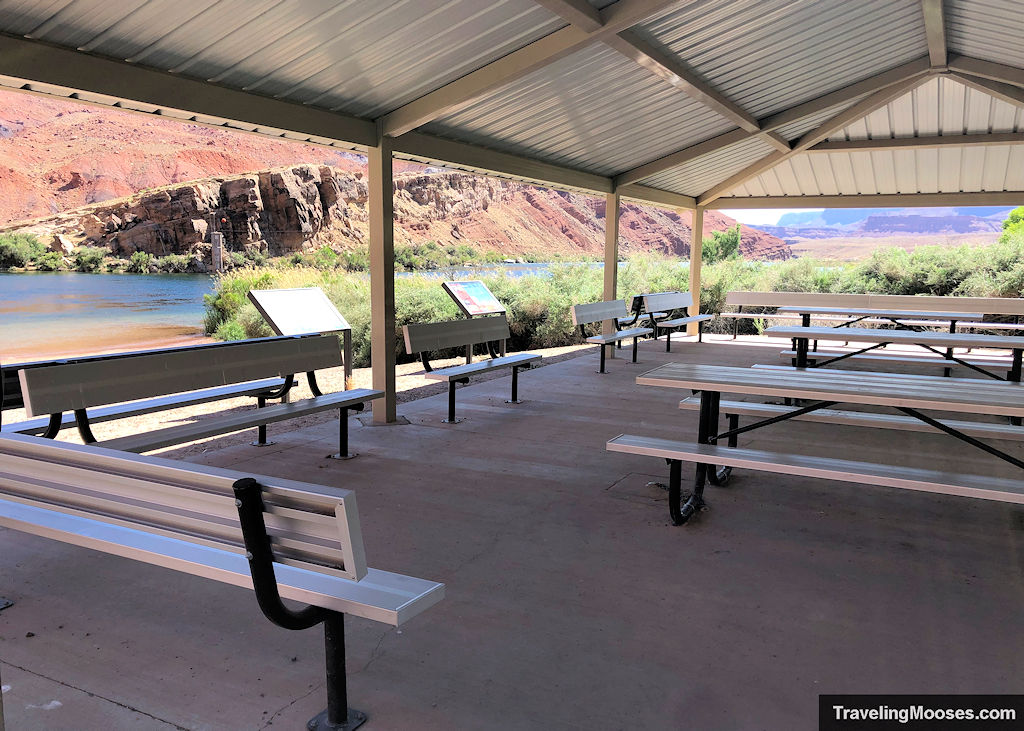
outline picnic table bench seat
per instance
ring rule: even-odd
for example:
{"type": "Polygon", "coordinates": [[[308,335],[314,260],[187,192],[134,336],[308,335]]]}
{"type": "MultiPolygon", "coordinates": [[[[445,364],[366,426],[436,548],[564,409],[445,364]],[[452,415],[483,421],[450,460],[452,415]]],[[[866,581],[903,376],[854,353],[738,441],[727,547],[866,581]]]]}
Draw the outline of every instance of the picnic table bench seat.
{"type": "MultiPolygon", "coordinates": [[[[922,366],[932,366],[945,369],[970,367],[963,363],[994,370],[1009,370],[1013,365],[1006,359],[974,357],[967,358],[961,357],[957,359],[964,363],[948,360],[935,356],[924,356],[885,354],[874,352],[852,354],[848,351],[830,350],[811,350],[806,354],[809,364],[819,359],[830,359],[848,355],[850,361],[855,361],[922,366]]],[[[795,361],[799,351],[791,349],[786,349],[779,352],[780,359],[795,361]]]]}
{"type": "Polygon", "coordinates": [[[618,324],[626,315],[625,300],[612,300],[592,303],[574,305],[569,309],[574,326],[578,327],[582,336],[586,342],[600,345],[600,360],[599,373],[605,373],[605,346],[617,344],[623,340],[632,339],[632,362],[637,363],[638,338],[653,334],[655,329],[647,327],[636,327],[620,330],[618,324]],[[607,323],[611,324],[611,332],[588,335],[587,326],[596,323],[607,323]]]}
{"type": "Polygon", "coordinates": [[[101,409],[102,421],[138,413],[147,413],[197,403],[204,390],[231,392],[233,387],[241,385],[243,392],[251,392],[253,379],[264,382],[280,380],[282,385],[274,391],[256,391],[257,409],[202,417],[194,422],[108,440],[103,445],[127,451],[143,452],[254,427],[258,429],[257,445],[266,445],[266,424],[332,409],[340,410],[339,452],[330,457],[349,458],[347,415],[349,410],[361,410],[364,403],[383,396],[383,391],[357,389],[324,395],[319,389],[314,372],[343,365],[337,337],[312,335],[280,337],[225,343],[216,348],[146,351],[119,358],[74,361],[24,369],[18,372],[26,410],[32,418],[49,412],[52,427],[43,436],[55,437],[71,412],[84,443],[97,443],[91,428],[93,416],[88,409],[101,409]],[[305,372],[313,398],[267,406],[267,399],[285,399],[295,382],[295,374],[305,372]]]}
{"type": "Polygon", "coordinates": [[[456,385],[468,383],[470,376],[505,368],[512,369],[511,398],[505,403],[518,404],[518,374],[543,358],[539,353],[517,353],[509,355],[496,355],[499,349],[494,347],[495,342],[502,344],[511,336],[504,314],[482,318],[404,325],[403,330],[407,352],[411,355],[419,355],[425,370],[425,377],[430,380],[447,381],[449,385],[448,417],[442,423],[457,423],[462,420],[456,418],[456,385]],[[436,369],[430,363],[430,353],[464,346],[470,360],[473,356],[473,347],[480,344],[487,345],[487,350],[495,356],[480,361],[436,369]]]}
{"type": "Polygon", "coordinates": [[[345,671],[344,614],[350,614],[397,627],[434,605],[444,597],[444,584],[367,567],[355,494],[347,490],[167,460],[18,434],[0,434],[0,526],[253,590],[262,611],[271,622],[294,631],[324,623],[328,708],[310,722],[310,729],[356,728],[367,716],[348,707],[345,671]],[[281,597],[308,605],[302,608],[288,608],[281,597]]]}

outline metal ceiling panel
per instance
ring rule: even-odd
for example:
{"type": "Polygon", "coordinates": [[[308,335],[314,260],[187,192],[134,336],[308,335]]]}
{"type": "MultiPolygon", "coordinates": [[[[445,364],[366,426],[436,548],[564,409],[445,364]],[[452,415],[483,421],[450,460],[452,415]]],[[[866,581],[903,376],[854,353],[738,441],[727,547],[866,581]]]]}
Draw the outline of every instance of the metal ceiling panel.
{"type": "Polygon", "coordinates": [[[1021,131],[1024,123],[1024,110],[979,91],[969,88],[949,77],[937,77],[928,81],[865,118],[844,128],[830,137],[829,140],[856,140],[1015,132],[1021,131]]]}
{"type": "Polygon", "coordinates": [[[115,58],[288,100],[370,118],[394,109],[566,25],[530,0],[374,0],[120,0],[116,3],[103,0],[1,0],[0,5],[0,32],[22,35],[115,58]]]}
{"type": "Polygon", "coordinates": [[[657,45],[670,49],[726,96],[757,118],[774,113],[928,54],[920,0],[817,0],[808,3],[789,0],[729,0],[713,3],[702,0],[694,1],[636,29],[638,33],[657,45]]]}
{"type": "Polygon", "coordinates": [[[850,195],[1024,191],[1024,144],[987,146],[859,151],[842,151],[797,155],[734,190],[734,195],[722,198],[754,196],[850,195]]]}
{"type": "Polygon", "coordinates": [[[945,0],[944,5],[948,48],[955,53],[1024,68],[1024,46],[1020,43],[1024,35],[1024,18],[1019,0],[945,0]]]}
{"type": "Polygon", "coordinates": [[[681,165],[641,180],[640,184],[695,197],[760,159],[774,152],[775,148],[759,137],[751,138],[689,161],[681,165]]]}
{"type": "Polygon", "coordinates": [[[606,46],[594,45],[475,100],[472,104],[425,127],[427,131],[453,139],[486,145],[500,150],[536,156],[545,160],[604,175],[614,174],[634,167],[638,161],[653,160],[731,129],[734,124],[695,101],[671,85],[606,46]]]}

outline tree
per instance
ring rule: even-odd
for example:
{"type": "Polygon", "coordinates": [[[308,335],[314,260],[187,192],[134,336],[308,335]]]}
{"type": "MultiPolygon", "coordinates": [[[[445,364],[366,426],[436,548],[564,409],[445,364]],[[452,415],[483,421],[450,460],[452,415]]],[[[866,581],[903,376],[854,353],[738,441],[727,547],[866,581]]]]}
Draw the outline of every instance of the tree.
{"type": "Polygon", "coordinates": [[[741,225],[737,223],[735,227],[722,231],[713,231],[710,238],[704,238],[702,242],[702,259],[704,263],[711,264],[726,260],[739,258],[739,251],[741,236],[741,225]]]}

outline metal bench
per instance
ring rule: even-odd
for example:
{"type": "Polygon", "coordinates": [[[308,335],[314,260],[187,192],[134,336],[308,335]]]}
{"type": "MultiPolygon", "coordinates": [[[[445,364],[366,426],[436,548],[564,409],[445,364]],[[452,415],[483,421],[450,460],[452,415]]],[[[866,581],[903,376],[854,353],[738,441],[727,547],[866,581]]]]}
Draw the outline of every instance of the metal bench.
{"type": "Polygon", "coordinates": [[[402,326],[408,355],[419,355],[428,379],[448,382],[448,416],[442,423],[458,423],[455,413],[456,397],[456,384],[468,382],[470,376],[504,368],[512,368],[511,397],[506,403],[518,404],[518,374],[520,369],[528,369],[536,362],[542,359],[542,355],[531,353],[517,353],[435,370],[430,363],[430,353],[455,348],[466,348],[467,359],[471,359],[473,345],[485,344],[490,352],[494,352],[493,343],[507,340],[510,336],[507,319],[502,315],[471,319],[413,324],[402,326]]]}
{"type": "Polygon", "coordinates": [[[709,314],[688,315],[689,309],[693,307],[693,298],[689,292],[666,292],[663,293],[643,295],[644,303],[644,309],[648,312],[662,310],[669,313],[668,318],[658,321],[651,317],[649,321],[650,325],[655,331],[655,339],[664,331],[666,335],[666,352],[670,352],[671,336],[673,332],[692,323],[697,323],[698,342],[702,342],[702,331],[703,323],[714,318],[709,314]],[[682,315],[677,317],[671,316],[678,311],[682,311],[682,315]]]}
{"type": "MultiPolygon", "coordinates": [[[[166,409],[237,397],[263,395],[268,398],[284,384],[284,378],[274,377],[259,380],[191,391],[187,393],[141,400],[123,404],[117,404],[90,411],[90,420],[95,423],[123,417],[140,415],[166,409]]],[[[0,411],[25,408],[18,374],[19,370],[72,363],[103,360],[115,360],[139,355],[192,350],[208,352],[234,344],[218,342],[175,348],[164,348],[120,353],[70,357],[49,360],[7,364],[0,367],[0,411]]],[[[73,413],[62,414],[60,424],[52,424],[49,417],[26,420],[1,427],[3,431],[14,431],[31,434],[44,434],[49,428],[57,429],[73,425],[76,421],[73,413]]]]}
{"type": "Polygon", "coordinates": [[[351,491],[60,442],[19,434],[0,435],[0,526],[255,590],[260,609],[271,622],[286,629],[300,630],[324,623],[326,655],[327,707],[307,727],[319,731],[357,728],[367,716],[348,707],[345,667],[344,614],[398,626],[443,599],[445,585],[367,567],[355,495],[351,491]],[[285,607],[282,598],[304,603],[302,608],[285,607]]]}
{"type": "Polygon", "coordinates": [[[632,362],[637,363],[638,338],[655,333],[652,328],[640,327],[618,330],[618,324],[626,315],[625,300],[614,300],[596,303],[573,305],[570,309],[573,324],[578,327],[582,336],[586,342],[600,345],[600,362],[599,373],[605,373],[605,347],[632,338],[632,362]],[[588,336],[586,326],[598,322],[612,322],[613,332],[588,336]]]}
{"type": "Polygon", "coordinates": [[[72,413],[84,443],[95,443],[88,408],[109,406],[117,413],[105,415],[111,419],[129,414],[131,407],[120,410],[110,405],[147,400],[145,412],[178,407],[195,401],[195,389],[219,389],[250,383],[254,379],[281,378],[283,384],[276,391],[256,393],[258,409],[207,417],[190,423],[103,441],[102,446],[133,452],[143,452],[254,427],[258,427],[257,445],[266,445],[266,424],[332,409],[340,411],[339,452],[331,457],[349,458],[347,411],[361,410],[364,403],[383,396],[383,392],[363,388],[323,395],[317,384],[314,371],[343,365],[337,338],[333,336],[285,337],[227,343],[217,348],[150,351],[112,359],[86,360],[19,370],[21,389],[29,416],[49,415],[53,426],[43,436],[55,437],[67,411],[72,413]],[[306,372],[313,398],[267,406],[267,398],[285,398],[294,384],[294,374],[306,372]]]}

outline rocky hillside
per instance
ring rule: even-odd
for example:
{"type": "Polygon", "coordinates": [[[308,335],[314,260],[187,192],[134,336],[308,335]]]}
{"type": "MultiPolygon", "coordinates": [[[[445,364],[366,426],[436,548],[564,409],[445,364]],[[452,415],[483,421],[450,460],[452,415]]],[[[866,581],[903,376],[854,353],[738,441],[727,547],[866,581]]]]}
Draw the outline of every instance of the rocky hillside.
{"type": "Polygon", "coordinates": [[[790,243],[795,243],[802,239],[819,239],[860,237],[873,238],[889,236],[978,234],[997,233],[1001,230],[1001,224],[1012,208],[1006,207],[951,207],[947,208],[932,208],[828,209],[811,212],[788,213],[783,215],[776,226],[762,226],[764,230],[790,243]]]}
{"type": "MultiPolygon", "coordinates": [[[[350,173],[328,166],[298,165],[239,176],[199,180],[76,209],[6,228],[38,235],[66,252],[80,245],[102,246],[125,258],[138,250],[159,256],[187,253],[209,262],[209,232],[221,231],[230,250],[258,249],[273,256],[327,245],[339,250],[364,247],[368,231],[367,186],[361,173],[350,173]]],[[[399,173],[395,185],[396,240],[400,243],[434,241],[443,245],[464,243],[483,251],[497,251],[503,258],[598,255],[604,250],[604,199],[456,172],[399,173]]],[[[691,235],[689,216],[661,209],[625,204],[619,221],[622,252],[653,251],[688,257],[691,235]]],[[[788,245],[762,232],[744,227],[741,242],[742,253],[751,258],[782,259],[791,257],[788,245]]],[[[736,225],[729,217],[710,212],[705,218],[705,233],[736,225]]]]}
{"type": "MultiPolygon", "coordinates": [[[[13,92],[0,92],[0,229],[34,231],[64,249],[85,243],[103,246],[122,256],[140,250],[159,255],[202,251],[212,229],[223,231],[231,249],[258,247],[274,255],[328,244],[339,249],[364,244],[367,232],[365,158],[351,153],[13,92]]],[[[599,198],[538,188],[521,183],[425,168],[396,160],[396,219],[399,242],[464,243],[508,257],[557,253],[598,255],[603,250],[604,202],[599,198]]],[[[625,205],[620,224],[623,251],[653,250],[682,256],[689,255],[690,217],[652,207],[625,205]]],[[[744,226],[741,251],[750,258],[787,259],[792,254],[783,240],[744,226]]],[[[714,211],[705,215],[705,231],[723,230],[736,222],[714,211]]]]}

